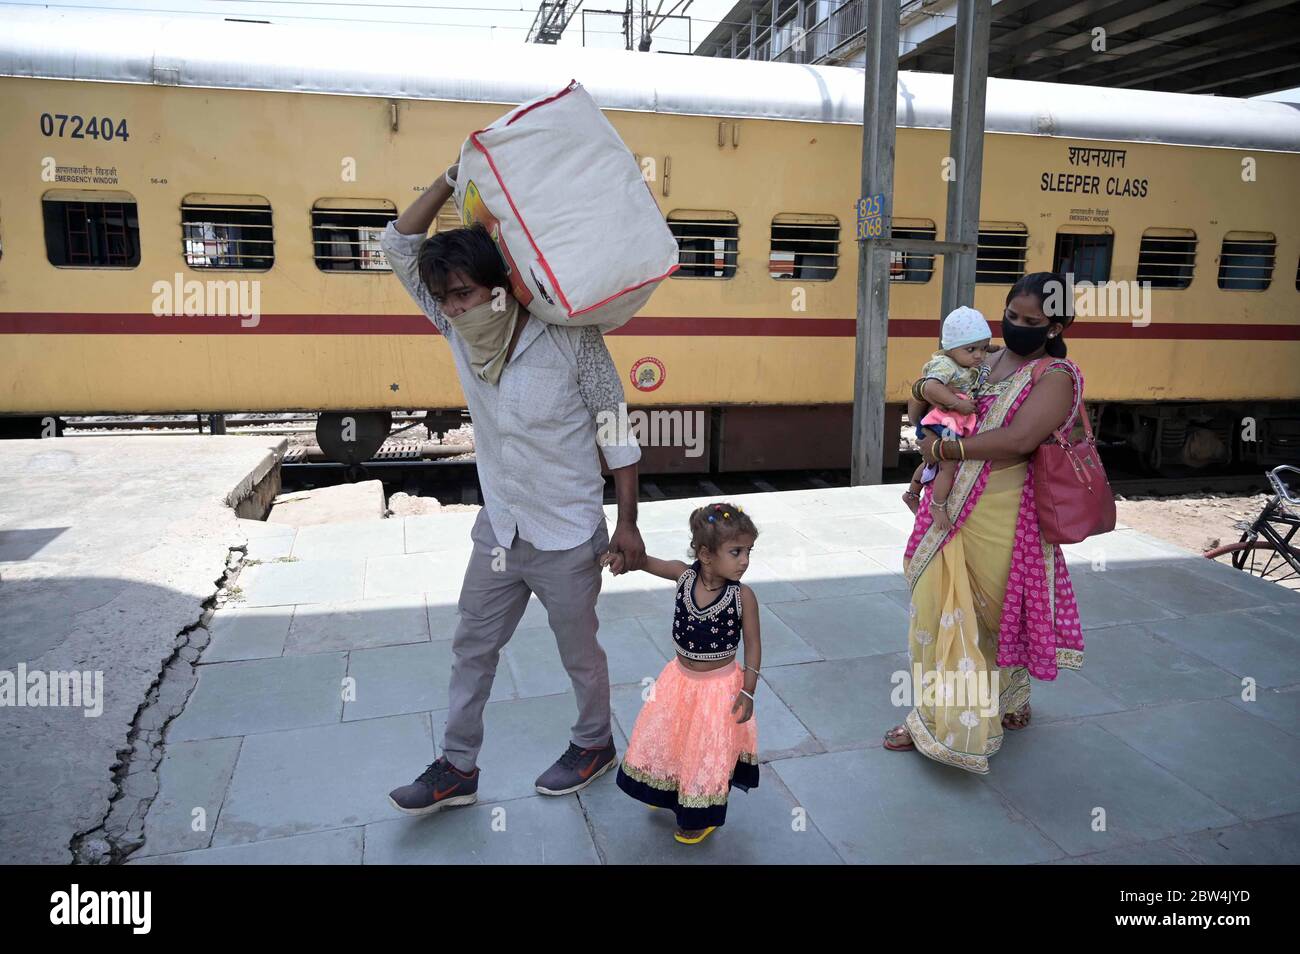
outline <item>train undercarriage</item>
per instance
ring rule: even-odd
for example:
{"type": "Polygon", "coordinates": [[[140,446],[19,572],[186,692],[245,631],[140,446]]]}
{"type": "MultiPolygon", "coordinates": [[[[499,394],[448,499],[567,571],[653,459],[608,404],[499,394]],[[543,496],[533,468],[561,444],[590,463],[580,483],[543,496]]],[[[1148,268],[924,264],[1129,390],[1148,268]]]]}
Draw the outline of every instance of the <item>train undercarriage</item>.
{"type": "MultiPolygon", "coordinates": [[[[695,474],[849,468],[852,428],[852,406],[847,404],[687,407],[633,408],[621,425],[637,437],[643,448],[642,474],[695,474]]],[[[1123,455],[1130,465],[1151,474],[1171,477],[1228,471],[1240,466],[1263,467],[1300,463],[1300,402],[1243,402],[1092,403],[1088,406],[1095,433],[1107,456],[1123,455]]],[[[315,426],[319,457],[355,468],[372,459],[393,431],[392,411],[321,412],[315,426]]],[[[66,422],[57,415],[0,416],[0,438],[62,437],[66,422]]],[[[426,409],[422,423],[439,434],[466,421],[462,409],[426,409]]],[[[901,433],[904,410],[900,405],[887,407],[886,434],[901,433]]],[[[899,465],[900,444],[890,442],[883,464],[887,470],[899,465]]],[[[222,416],[210,416],[212,432],[221,433],[222,416]]]]}

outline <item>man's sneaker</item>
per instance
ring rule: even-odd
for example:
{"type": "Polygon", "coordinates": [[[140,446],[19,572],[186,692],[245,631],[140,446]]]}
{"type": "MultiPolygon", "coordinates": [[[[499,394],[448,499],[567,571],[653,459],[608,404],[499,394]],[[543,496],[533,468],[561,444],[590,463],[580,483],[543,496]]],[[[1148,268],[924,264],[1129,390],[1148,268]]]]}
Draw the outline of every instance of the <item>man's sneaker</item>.
{"type": "Polygon", "coordinates": [[[617,757],[612,735],[605,747],[584,749],[570,742],[566,752],[544,773],[535,782],[537,792],[549,795],[563,795],[575,792],[585,787],[616,764],[617,757]]]}
{"type": "Polygon", "coordinates": [[[477,799],[479,772],[477,766],[471,774],[466,774],[457,769],[444,757],[439,757],[412,783],[393,790],[389,796],[390,803],[400,811],[412,815],[424,815],[449,807],[473,804],[477,799]]]}

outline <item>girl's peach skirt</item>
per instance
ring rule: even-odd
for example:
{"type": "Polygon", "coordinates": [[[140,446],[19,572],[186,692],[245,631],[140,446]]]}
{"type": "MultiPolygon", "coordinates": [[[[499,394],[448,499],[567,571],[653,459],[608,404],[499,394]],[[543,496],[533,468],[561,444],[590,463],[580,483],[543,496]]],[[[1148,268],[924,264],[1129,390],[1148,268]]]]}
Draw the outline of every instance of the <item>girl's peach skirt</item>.
{"type": "Polygon", "coordinates": [[[623,791],[646,804],[674,810],[680,827],[691,831],[724,824],[730,786],[746,790],[758,785],[756,718],[739,725],[731,710],[743,684],[743,669],[735,663],[704,672],[689,670],[675,658],[662,669],[638,717],[616,781],[623,791]]]}

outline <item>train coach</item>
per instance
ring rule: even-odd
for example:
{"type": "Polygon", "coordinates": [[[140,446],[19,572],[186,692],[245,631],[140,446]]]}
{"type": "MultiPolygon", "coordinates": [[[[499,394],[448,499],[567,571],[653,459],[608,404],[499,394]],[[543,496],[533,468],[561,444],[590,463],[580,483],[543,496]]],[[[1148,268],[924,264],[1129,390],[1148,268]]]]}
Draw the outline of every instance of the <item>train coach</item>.
{"type": "MultiPolygon", "coordinates": [[[[411,30],[15,9],[0,41],[0,418],[17,434],[63,414],[345,411],[375,420],[396,409],[454,410],[464,406],[448,347],[392,277],[379,246],[379,232],[454,159],[464,138],[518,103],[581,80],[635,154],[680,248],[680,267],[632,322],[607,337],[633,408],[679,410],[703,421],[698,447],[647,447],[646,471],[717,471],[848,466],[853,385],[863,75],[860,70],[621,51],[445,43],[411,30]]],[[[989,79],[975,303],[996,326],[1009,285],[1024,271],[1069,270],[1081,291],[1069,349],[1082,366],[1103,439],[1127,444],[1155,470],[1300,459],[1300,110],[1290,104],[989,79]]],[[[951,77],[900,72],[894,235],[943,237],[951,77]]],[[[896,422],[912,378],[938,341],[942,258],[894,253],[886,392],[896,422]]],[[[435,228],[460,225],[449,207],[435,228]]]]}

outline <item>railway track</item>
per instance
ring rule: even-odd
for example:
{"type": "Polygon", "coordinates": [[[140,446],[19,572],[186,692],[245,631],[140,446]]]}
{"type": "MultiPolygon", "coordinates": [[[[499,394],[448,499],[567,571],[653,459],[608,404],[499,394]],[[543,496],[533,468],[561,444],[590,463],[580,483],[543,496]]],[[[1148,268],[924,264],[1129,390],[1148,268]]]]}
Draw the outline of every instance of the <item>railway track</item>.
{"type": "MultiPolygon", "coordinates": [[[[705,496],[720,497],[731,495],[850,486],[849,469],[670,475],[645,475],[640,478],[641,499],[647,501],[705,496]]],[[[373,461],[366,465],[367,475],[412,495],[435,496],[444,503],[480,503],[474,460],[415,461],[392,459],[373,461]]],[[[1199,475],[1190,477],[1120,476],[1110,481],[1115,496],[1130,499],[1220,495],[1239,496],[1265,492],[1269,487],[1262,474],[1199,475]]],[[[286,491],[346,482],[346,468],[342,465],[285,462],[282,471],[286,491]]],[[[883,483],[906,483],[911,478],[912,466],[886,470],[883,483]]],[[[611,481],[607,481],[606,503],[615,502],[611,481]]]]}
{"type": "MultiPolygon", "coordinates": [[[[720,497],[731,495],[844,486],[849,486],[849,470],[808,471],[642,476],[640,480],[640,499],[647,501],[703,496],[720,497]]],[[[382,480],[388,493],[400,491],[416,496],[433,496],[443,503],[481,503],[474,460],[372,460],[366,464],[364,478],[382,480]]],[[[282,484],[285,492],[347,482],[347,467],[333,463],[295,463],[287,458],[282,464],[282,484]]],[[[617,502],[611,480],[606,481],[605,503],[617,502]]],[[[906,479],[900,471],[899,476],[886,475],[887,480],[906,479]]]]}
{"type": "Polygon", "coordinates": [[[1186,477],[1122,477],[1110,480],[1112,490],[1116,495],[1131,499],[1151,497],[1172,497],[1190,495],[1200,496],[1219,494],[1234,496],[1268,492],[1269,485],[1262,471],[1255,474],[1202,475],[1186,477]]]}
{"type": "MultiPolygon", "coordinates": [[[[144,415],[72,416],[64,417],[64,433],[69,436],[94,436],[98,434],[155,434],[159,433],[198,434],[212,433],[211,415],[144,415]]],[[[251,412],[224,415],[225,434],[311,435],[315,431],[316,415],[311,413],[288,414],[251,412]]],[[[394,428],[402,428],[423,423],[423,415],[393,412],[394,428]]]]}
{"type": "MultiPolygon", "coordinates": [[[[471,445],[421,439],[423,415],[394,413],[394,433],[364,469],[366,475],[408,493],[439,497],[444,502],[479,503],[478,487],[471,445]]],[[[346,466],[326,461],[313,441],[316,415],[309,413],[257,413],[225,414],[225,434],[286,436],[292,440],[282,470],[286,491],[345,482],[349,477],[346,466]]],[[[648,475],[641,478],[642,499],[648,500],[850,486],[848,469],[823,470],[714,474],[648,475]]],[[[1107,460],[1112,489],[1117,496],[1129,498],[1254,494],[1269,490],[1261,469],[1233,474],[1200,474],[1172,477],[1128,473],[1107,460]]],[[[117,415],[65,418],[65,436],[210,433],[209,415],[117,415]]],[[[899,466],[884,473],[886,483],[907,482],[917,459],[914,452],[902,451],[899,466]]],[[[607,499],[612,500],[612,489],[607,489],[607,499]]]]}

